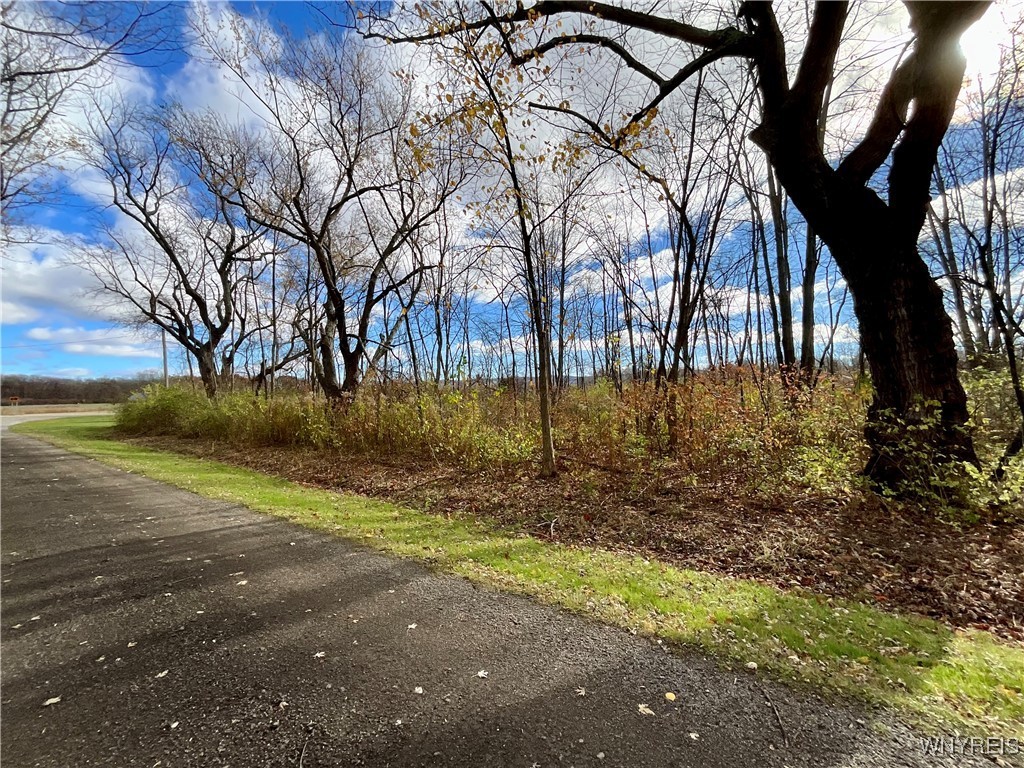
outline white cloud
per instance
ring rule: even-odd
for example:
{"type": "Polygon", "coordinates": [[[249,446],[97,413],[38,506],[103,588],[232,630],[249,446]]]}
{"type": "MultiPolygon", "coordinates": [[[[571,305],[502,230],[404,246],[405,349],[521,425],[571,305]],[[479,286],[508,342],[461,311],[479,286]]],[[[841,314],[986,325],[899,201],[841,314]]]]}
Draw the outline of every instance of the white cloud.
{"type": "Polygon", "coordinates": [[[29,323],[37,320],[42,314],[38,309],[12,302],[3,299],[0,303],[0,324],[7,325],[13,325],[29,323]]]}
{"type": "Polygon", "coordinates": [[[81,327],[35,327],[26,332],[25,338],[42,342],[51,342],[65,353],[110,357],[127,357],[160,358],[160,351],[143,340],[139,340],[139,335],[120,328],[88,329],[81,327]]]}
{"type": "Polygon", "coordinates": [[[40,317],[52,316],[56,312],[84,319],[109,319],[113,317],[108,301],[95,295],[96,282],[89,273],[69,263],[66,257],[66,249],[57,242],[61,235],[54,232],[43,232],[43,236],[52,242],[35,244],[9,243],[0,270],[2,280],[3,320],[5,324],[31,321],[40,317]]]}
{"type": "Polygon", "coordinates": [[[84,378],[89,377],[91,373],[90,369],[79,367],[66,367],[53,370],[53,375],[66,378],[84,378]]]}

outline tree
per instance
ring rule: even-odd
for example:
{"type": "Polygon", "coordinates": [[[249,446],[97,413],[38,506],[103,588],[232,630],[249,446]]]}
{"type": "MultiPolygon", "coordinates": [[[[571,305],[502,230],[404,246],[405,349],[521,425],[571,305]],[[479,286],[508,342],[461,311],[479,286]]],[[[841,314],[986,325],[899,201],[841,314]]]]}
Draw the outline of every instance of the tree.
{"type": "Polygon", "coordinates": [[[216,396],[221,381],[232,379],[236,352],[263,327],[248,324],[249,316],[243,310],[249,286],[259,281],[278,248],[266,229],[240,216],[230,203],[246,176],[244,168],[213,169],[176,137],[178,130],[157,115],[124,107],[100,118],[94,129],[94,144],[88,152],[89,161],[110,184],[112,208],[124,218],[104,224],[105,241],[78,248],[81,262],[97,279],[101,290],[126,302],[132,309],[131,319],[153,324],[175,339],[195,360],[208,397],[216,396]]]}
{"type": "MultiPolygon", "coordinates": [[[[327,33],[299,44],[279,35],[259,21],[239,21],[228,29],[217,27],[210,16],[198,15],[193,28],[212,57],[243,85],[262,120],[258,130],[236,135],[234,145],[250,144],[258,173],[237,191],[233,204],[248,218],[302,246],[318,269],[323,296],[322,323],[308,343],[314,351],[313,371],[328,399],[340,404],[353,396],[366,372],[379,361],[405,323],[401,312],[379,327],[390,301],[409,305],[421,286],[424,273],[436,266],[422,261],[415,241],[431,238],[436,216],[458,189],[466,172],[446,136],[422,137],[412,118],[412,79],[391,70],[381,51],[368,49],[357,40],[327,33]]],[[[212,116],[196,134],[212,150],[234,130],[212,116]]]]}
{"type": "Polygon", "coordinates": [[[1000,355],[1004,357],[1021,419],[1004,457],[1009,458],[1021,450],[1024,420],[1024,385],[1019,365],[1017,345],[1024,334],[1024,296],[1019,279],[1024,262],[1021,234],[1021,194],[1024,182],[1019,171],[1024,160],[1024,105],[1021,101],[1022,65],[1024,61],[1024,18],[1012,25],[1010,45],[1001,51],[999,70],[990,77],[982,75],[966,89],[962,103],[966,118],[945,139],[933,176],[940,196],[929,208],[932,256],[947,283],[958,332],[969,365],[993,365],[1000,355]]]}
{"type": "Polygon", "coordinates": [[[70,148],[69,138],[53,128],[75,95],[110,76],[103,66],[120,57],[139,55],[160,46],[162,34],[153,23],[163,7],[131,3],[55,2],[33,3],[5,0],[0,7],[0,25],[4,39],[0,77],[3,88],[3,112],[0,124],[2,135],[2,161],[0,165],[0,212],[8,222],[16,210],[32,203],[51,190],[48,177],[70,148]]]}
{"type": "MultiPolygon", "coordinates": [[[[822,106],[834,71],[848,13],[848,3],[823,1],[815,6],[804,47],[791,80],[785,40],[771,4],[746,2],[738,9],[741,26],[706,28],[679,19],[588,0],[543,0],[497,12],[486,6],[466,23],[456,13],[435,8],[427,30],[402,28],[394,18],[371,18],[367,34],[397,41],[429,42],[466,30],[490,30],[519,67],[560,50],[566,57],[583,47],[616,57],[650,85],[650,96],[608,132],[616,144],[634,139],[636,128],[654,119],[665,100],[703,69],[731,58],[748,62],[760,92],[760,122],[750,137],[765,153],[785,191],[816,234],[828,246],[849,287],[876,393],[865,432],[871,451],[865,473],[880,486],[898,487],[932,465],[977,461],[969,432],[966,396],[957,376],[957,353],[941,294],[917,248],[928,204],[931,174],[938,148],[952,117],[965,69],[965,59],[958,46],[960,35],[987,10],[988,2],[923,2],[907,4],[914,44],[881,91],[872,120],[858,145],[835,165],[826,156],[818,139],[822,106]],[[689,59],[666,76],[631,53],[628,32],[659,38],[689,59]],[[887,160],[886,201],[871,185],[887,160]]],[[[570,104],[563,111],[585,121],[588,117],[570,104]]]]}

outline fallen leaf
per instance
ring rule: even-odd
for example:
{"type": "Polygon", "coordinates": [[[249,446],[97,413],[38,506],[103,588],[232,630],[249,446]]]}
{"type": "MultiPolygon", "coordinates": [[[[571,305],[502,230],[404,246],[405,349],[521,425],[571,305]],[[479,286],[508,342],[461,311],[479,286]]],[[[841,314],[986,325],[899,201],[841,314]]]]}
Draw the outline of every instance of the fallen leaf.
{"type": "Polygon", "coordinates": [[[676,700],[676,695],[672,692],[666,692],[665,695],[666,700],[673,702],[676,700]]]}
{"type": "Polygon", "coordinates": [[[417,624],[415,623],[411,623],[413,624],[408,625],[407,629],[411,630],[416,628],[417,626],[417,624]]]}
{"type": "Polygon", "coordinates": [[[326,655],[324,651],[319,651],[314,654],[314,658],[322,658],[326,655]]]}
{"type": "Polygon", "coordinates": [[[32,617],[31,617],[30,621],[36,621],[41,619],[41,616],[37,615],[32,617]]]}
{"type": "Polygon", "coordinates": [[[156,675],[155,677],[159,679],[164,677],[168,674],[169,670],[164,670],[156,675]]]}
{"type": "Polygon", "coordinates": [[[690,734],[689,732],[689,737],[693,740],[699,740],[700,737],[698,733],[692,732],[690,734]]]}
{"type": "Polygon", "coordinates": [[[133,641],[128,643],[127,646],[129,648],[135,647],[137,644],[138,643],[133,641]]]}
{"type": "Polygon", "coordinates": [[[745,665],[747,669],[753,670],[757,670],[758,666],[756,662],[750,661],[752,662],[749,662],[745,665]]]}
{"type": "Polygon", "coordinates": [[[170,729],[175,729],[178,727],[179,723],[180,722],[176,721],[170,724],[170,729]]]}
{"type": "Polygon", "coordinates": [[[578,686],[575,691],[576,695],[582,697],[586,696],[586,689],[582,686],[578,686]]]}
{"type": "Polygon", "coordinates": [[[237,585],[246,585],[248,582],[248,580],[244,579],[237,582],[237,585]]]}
{"type": "Polygon", "coordinates": [[[422,695],[424,693],[424,689],[422,687],[418,686],[413,689],[413,693],[418,695],[422,695]]]}
{"type": "Polygon", "coordinates": [[[638,713],[645,715],[652,716],[656,713],[645,704],[638,704],[638,713]]]}
{"type": "Polygon", "coordinates": [[[489,674],[486,670],[481,670],[475,675],[479,678],[487,678],[489,674]]]}
{"type": "Polygon", "coordinates": [[[61,697],[57,696],[46,700],[43,704],[44,707],[53,705],[61,701],[61,697]]]}

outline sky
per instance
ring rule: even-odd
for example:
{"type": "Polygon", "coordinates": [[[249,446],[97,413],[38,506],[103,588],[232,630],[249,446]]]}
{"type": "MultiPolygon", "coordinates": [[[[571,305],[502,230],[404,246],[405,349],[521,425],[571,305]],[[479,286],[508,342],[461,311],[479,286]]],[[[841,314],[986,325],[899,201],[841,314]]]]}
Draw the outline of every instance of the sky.
{"type": "MultiPolygon", "coordinates": [[[[67,250],[59,243],[61,236],[90,235],[102,203],[103,187],[74,167],[61,180],[60,191],[48,202],[34,207],[25,217],[27,223],[42,230],[47,241],[41,244],[15,244],[6,246],[0,273],[0,369],[3,373],[83,378],[155,375],[163,366],[160,337],[156,332],[116,322],[123,313],[106,298],[96,294],[90,274],[67,263],[67,250]]],[[[160,25],[167,29],[168,45],[162,50],[131,57],[118,63],[116,80],[102,83],[103,88],[157,103],[182,97],[203,98],[212,103],[229,103],[229,96],[221,91],[207,66],[194,60],[185,49],[187,4],[171,2],[164,10],[160,25]]],[[[303,2],[243,2],[231,4],[241,14],[262,13],[298,32],[320,22],[320,14],[303,2]]],[[[172,374],[188,371],[184,354],[170,343],[168,365],[172,374]]],[[[74,122],[81,119],[82,104],[65,106],[63,118],[74,122]]]]}
{"type": "MultiPolygon", "coordinates": [[[[159,335],[118,321],[125,312],[95,292],[92,276],[67,262],[67,250],[60,242],[65,237],[90,237],[103,215],[103,187],[95,176],[70,162],[55,195],[25,213],[25,221],[44,235],[42,243],[8,245],[3,253],[0,322],[0,366],[4,373],[73,377],[121,377],[155,373],[163,367],[159,335]]],[[[182,48],[149,53],[119,63],[113,76],[95,84],[96,89],[155,104],[177,101],[229,110],[239,108],[223,78],[208,64],[192,54],[186,43],[186,4],[171,4],[161,20],[172,43],[179,40],[182,48]]],[[[969,72],[990,72],[998,58],[998,41],[1006,36],[999,14],[991,10],[963,39],[969,72]]],[[[243,2],[230,5],[241,15],[263,14],[299,33],[323,22],[314,7],[300,2],[243,2]]],[[[69,105],[62,117],[70,126],[83,125],[87,117],[84,102],[69,105]]],[[[185,358],[172,343],[169,363],[172,374],[187,371],[185,358]]]]}

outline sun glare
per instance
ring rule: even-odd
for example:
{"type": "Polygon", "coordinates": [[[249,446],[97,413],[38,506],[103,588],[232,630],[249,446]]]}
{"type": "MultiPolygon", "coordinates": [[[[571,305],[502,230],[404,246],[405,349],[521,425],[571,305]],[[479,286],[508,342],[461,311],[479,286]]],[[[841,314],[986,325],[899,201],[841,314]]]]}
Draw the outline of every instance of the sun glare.
{"type": "Polygon", "coordinates": [[[1011,6],[1020,7],[1020,3],[992,4],[981,19],[971,26],[961,38],[961,47],[967,59],[966,75],[973,80],[980,78],[984,81],[990,81],[999,68],[1001,48],[1008,44],[1010,38],[1008,21],[1015,12],[1011,6]]]}

